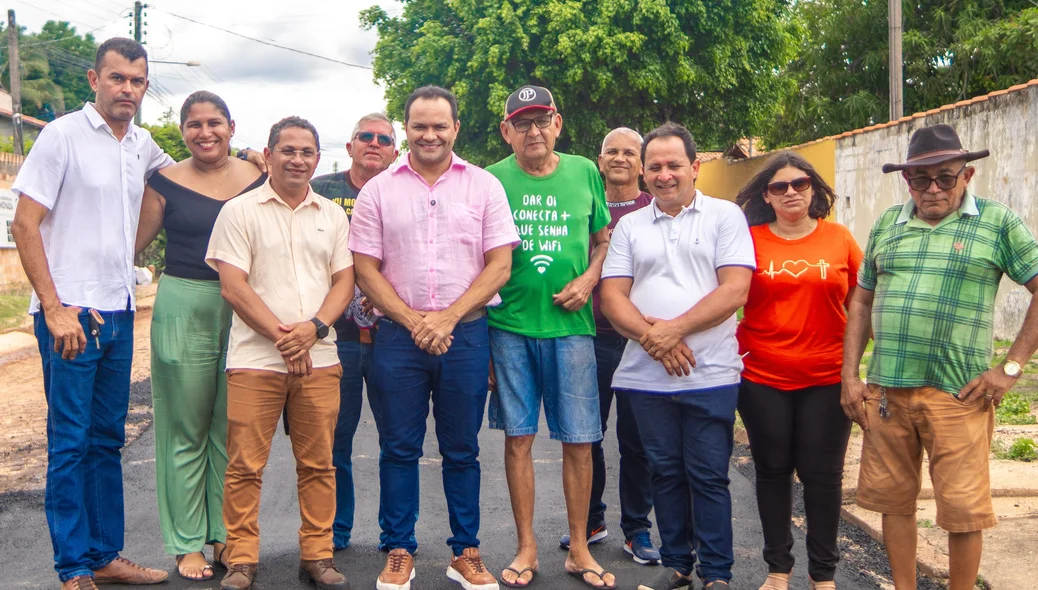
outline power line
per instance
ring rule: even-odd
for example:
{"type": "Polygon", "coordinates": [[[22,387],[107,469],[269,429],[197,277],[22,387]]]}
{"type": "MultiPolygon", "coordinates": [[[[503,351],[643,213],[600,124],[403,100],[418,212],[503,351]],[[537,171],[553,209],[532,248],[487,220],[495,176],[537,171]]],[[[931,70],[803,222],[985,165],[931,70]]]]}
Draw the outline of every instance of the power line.
{"type": "Polygon", "coordinates": [[[332,58],[302,50],[281,45],[267,41],[247,36],[243,34],[190,18],[167,11],[164,11],[169,15],[200,25],[215,29],[233,35],[262,44],[331,62],[356,68],[368,70],[373,70],[372,67],[352,63],[332,58]]]}
{"type": "Polygon", "coordinates": [[[24,0],[16,0],[29,7],[54,16],[58,18],[59,22],[62,21],[74,22],[87,27],[91,27],[95,25],[82,22],[82,21],[70,18],[66,15],[60,14],[35,5],[24,0]]]}
{"type": "Polygon", "coordinates": [[[21,47],[34,47],[53,43],[88,35],[106,27],[118,23],[122,18],[121,16],[120,18],[90,30],[86,31],[82,34],[78,33],[74,33],[68,36],[49,40],[22,44],[21,47]]]}

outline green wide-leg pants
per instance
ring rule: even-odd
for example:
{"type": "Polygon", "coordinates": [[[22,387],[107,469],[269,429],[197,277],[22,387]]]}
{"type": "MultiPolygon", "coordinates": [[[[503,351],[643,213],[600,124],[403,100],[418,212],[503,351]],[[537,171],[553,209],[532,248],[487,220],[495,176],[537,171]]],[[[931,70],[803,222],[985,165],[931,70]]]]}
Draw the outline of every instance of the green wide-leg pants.
{"type": "Polygon", "coordinates": [[[220,296],[220,282],[186,279],[165,275],[160,280],[153,312],[151,335],[151,375],[155,432],[156,480],[159,519],[166,553],[177,555],[201,551],[206,543],[225,542],[226,532],[222,516],[224,477],[228,461],[226,447],[227,427],[226,353],[232,310],[220,296]]]}

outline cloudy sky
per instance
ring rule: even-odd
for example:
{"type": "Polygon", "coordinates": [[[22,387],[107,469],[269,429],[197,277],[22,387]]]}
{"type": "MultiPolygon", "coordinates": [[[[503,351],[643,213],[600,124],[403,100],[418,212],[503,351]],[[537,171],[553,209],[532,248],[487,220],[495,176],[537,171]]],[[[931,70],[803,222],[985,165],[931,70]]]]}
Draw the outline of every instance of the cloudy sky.
{"type": "MultiPolygon", "coordinates": [[[[330,171],[335,160],[343,170],[350,164],[344,146],[357,119],[368,112],[384,110],[383,90],[372,78],[370,53],[378,39],[375,32],[360,29],[358,13],[377,3],[394,17],[402,12],[401,5],[391,0],[315,0],[304,2],[253,0],[244,3],[218,0],[148,0],[145,45],[152,61],[201,62],[200,67],[155,63],[151,65],[151,89],[142,106],[144,122],[155,123],[172,106],[176,112],[188,94],[199,89],[211,90],[226,99],[238,129],[231,143],[237,147],[263,147],[272,123],[287,115],[299,115],[313,122],[321,136],[323,153],[319,173],[330,171]],[[267,45],[212,27],[220,28],[278,45],[361,66],[354,67],[267,45]]],[[[34,33],[48,20],[67,20],[81,33],[92,31],[98,42],[117,36],[132,36],[130,13],[134,2],[122,0],[12,0],[8,6],[16,10],[18,23],[34,33]]]]}

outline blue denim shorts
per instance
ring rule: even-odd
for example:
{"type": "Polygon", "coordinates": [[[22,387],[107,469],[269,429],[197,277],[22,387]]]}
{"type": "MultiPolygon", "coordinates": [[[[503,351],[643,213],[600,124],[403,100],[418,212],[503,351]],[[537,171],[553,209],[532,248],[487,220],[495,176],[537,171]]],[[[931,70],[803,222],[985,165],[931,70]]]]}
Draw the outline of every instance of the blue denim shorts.
{"type": "Polygon", "coordinates": [[[602,440],[602,433],[593,336],[582,335],[553,338],[533,338],[497,329],[490,328],[490,343],[497,387],[491,394],[488,413],[490,428],[502,430],[510,437],[537,434],[542,398],[550,437],[564,443],[592,443],[602,440]]]}

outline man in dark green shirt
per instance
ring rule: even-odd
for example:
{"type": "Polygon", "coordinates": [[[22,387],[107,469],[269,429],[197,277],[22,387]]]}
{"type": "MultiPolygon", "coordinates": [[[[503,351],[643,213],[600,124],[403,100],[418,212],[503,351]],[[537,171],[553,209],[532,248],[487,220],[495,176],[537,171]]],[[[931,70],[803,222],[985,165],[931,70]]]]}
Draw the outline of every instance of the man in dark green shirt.
{"type": "MultiPolygon", "coordinates": [[[[355,500],[351,459],[354,437],[360,420],[363,386],[367,383],[369,404],[378,430],[380,422],[381,408],[380,398],[370,385],[369,368],[376,317],[362,304],[363,294],[357,289],[353,300],[343,315],[334,324],[338,354],[343,371],[340,387],[340,409],[334,438],[333,461],[336,471],[336,512],[333,530],[335,551],[345,549],[349,545],[354,518],[355,500]]],[[[348,170],[315,177],[311,182],[312,190],[341,206],[352,220],[353,207],[359,192],[366,182],[390,166],[398,156],[395,132],[389,119],[381,113],[372,113],[361,118],[354,127],[347,149],[352,161],[348,170]]],[[[380,506],[379,519],[381,524],[382,511],[380,506]]]]}

